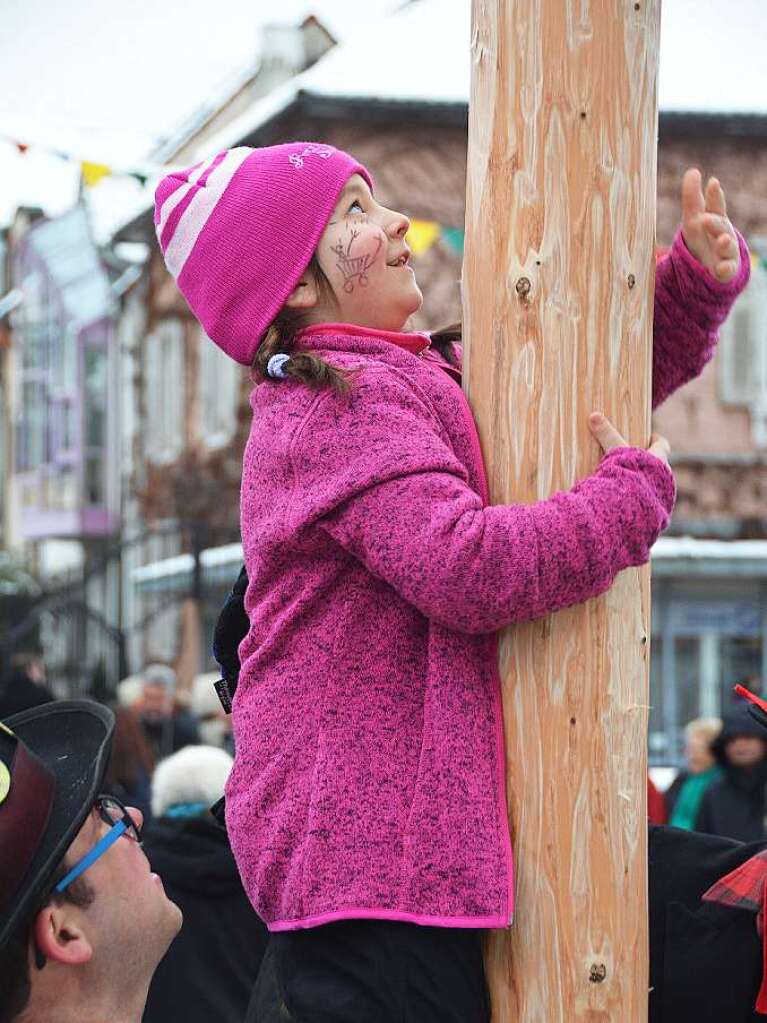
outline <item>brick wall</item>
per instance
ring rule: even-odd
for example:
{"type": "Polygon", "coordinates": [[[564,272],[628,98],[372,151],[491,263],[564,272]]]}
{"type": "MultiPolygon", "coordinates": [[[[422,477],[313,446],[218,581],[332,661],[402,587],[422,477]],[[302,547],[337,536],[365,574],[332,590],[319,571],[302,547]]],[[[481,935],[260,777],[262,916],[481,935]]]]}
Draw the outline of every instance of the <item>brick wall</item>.
{"type": "MultiPolygon", "coordinates": [[[[754,454],[747,411],[723,407],[717,400],[716,366],[711,364],[702,376],[673,397],[655,416],[655,426],[670,437],[677,462],[680,497],[676,518],[681,522],[706,519],[743,519],[733,535],[767,535],[762,509],[767,506],[767,469],[749,464],[754,454]],[[741,456],[737,470],[725,464],[729,455],[741,456]],[[712,456],[718,456],[719,465],[704,464],[712,456]]],[[[320,138],[354,153],[373,173],[379,200],[412,216],[459,228],[463,226],[466,162],[466,129],[446,124],[372,123],[362,114],[334,121],[286,119],[266,142],[320,138]]],[[[669,245],[679,220],[681,176],[688,165],[699,165],[704,175],[717,174],[727,191],[730,216],[745,236],[767,236],[767,206],[761,198],[767,194],[767,142],[732,139],[684,139],[662,139],[659,151],[658,186],[658,243],[669,245]]],[[[176,465],[149,471],[144,492],[148,520],[185,513],[236,526],[240,455],[249,429],[248,382],[244,374],[238,432],[229,450],[209,455],[194,442],[176,465]]],[[[424,306],[414,321],[414,327],[432,329],[460,319],[460,258],[440,240],[417,263],[417,275],[425,296],[424,306]]],[[[156,251],[152,258],[149,323],[172,310],[189,316],[156,251]]],[[[193,352],[189,372],[194,372],[193,352]]]]}

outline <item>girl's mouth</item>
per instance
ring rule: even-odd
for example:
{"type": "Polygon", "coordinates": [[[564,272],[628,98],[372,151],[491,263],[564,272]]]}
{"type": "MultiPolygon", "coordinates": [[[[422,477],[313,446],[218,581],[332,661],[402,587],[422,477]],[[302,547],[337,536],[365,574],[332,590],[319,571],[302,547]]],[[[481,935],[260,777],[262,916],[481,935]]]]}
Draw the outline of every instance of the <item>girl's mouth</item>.
{"type": "Polygon", "coordinates": [[[391,267],[397,267],[406,266],[409,262],[410,256],[410,252],[406,251],[394,259],[387,262],[387,265],[391,267]]]}

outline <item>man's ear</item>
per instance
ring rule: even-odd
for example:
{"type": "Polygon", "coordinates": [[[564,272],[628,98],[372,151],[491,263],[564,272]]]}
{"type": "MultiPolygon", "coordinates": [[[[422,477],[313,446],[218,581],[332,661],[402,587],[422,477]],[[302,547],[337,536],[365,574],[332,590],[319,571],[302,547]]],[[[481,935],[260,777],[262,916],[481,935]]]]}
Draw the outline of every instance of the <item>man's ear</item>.
{"type": "Polygon", "coordinates": [[[89,962],[93,955],[93,949],[81,923],[82,912],[69,903],[51,903],[38,913],[34,923],[33,932],[38,949],[46,959],[72,966],[80,965],[89,962]]]}
{"type": "Polygon", "coordinates": [[[294,289],[287,298],[284,304],[289,308],[299,310],[312,308],[317,305],[319,298],[319,292],[313,274],[308,272],[303,275],[294,289]]]}

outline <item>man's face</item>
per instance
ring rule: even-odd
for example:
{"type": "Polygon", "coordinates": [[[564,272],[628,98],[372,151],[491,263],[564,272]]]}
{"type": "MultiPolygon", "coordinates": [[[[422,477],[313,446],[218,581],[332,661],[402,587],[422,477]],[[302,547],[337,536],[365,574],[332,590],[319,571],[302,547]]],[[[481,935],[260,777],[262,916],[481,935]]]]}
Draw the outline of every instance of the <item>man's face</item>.
{"type": "MultiPolygon", "coordinates": [[[[137,842],[123,834],[85,873],[84,877],[94,893],[93,902],[81,910],[83,927],[87,932],[96,957],[107,967],[110,962],[115,969],[129,971],[135,967],[141,975],[146,969],[153,970],[181,926],[182,918],[180,910],[167,896],[159,876],[151,872],[149,861],[137,842]]],[[[85,856],[110,828],[94,809],[90,814],[68,851],[66,861],[71,866],[85,856]]],[[[140,829],[143,822],[141,812],[134,808],[128,808],[131,816],[140,829]]]]}
{"type": "Polygon", "coordinates": [[[143,716],[150,721],[159,721],[169,716],[172,711],[172,697],[168,689],[164,685],[153,683],[145,683],[143,688],[141,710],[143,716]]]}
{"type": "Polygon", "coordinates": [[[767,752],[767,743],[764,739],[754,736],[737,736],[726,743],[724,748],[727,759],[733,766],[746,768],[755,766],[763,761],[767,752]]]}

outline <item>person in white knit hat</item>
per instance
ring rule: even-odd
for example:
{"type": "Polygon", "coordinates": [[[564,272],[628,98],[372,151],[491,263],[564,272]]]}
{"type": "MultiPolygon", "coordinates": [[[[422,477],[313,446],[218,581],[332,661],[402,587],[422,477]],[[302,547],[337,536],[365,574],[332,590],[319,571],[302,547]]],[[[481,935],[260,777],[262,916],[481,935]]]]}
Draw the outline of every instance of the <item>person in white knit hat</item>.
{"type": "Polygon", "coordinates": [[[161,963],[150,986],[142,1023],[166,1023],[171,1019],[183,1019],[187,1023],[242,1023],[266,944],[267,930],[252,908],[243,889],[224,829],[215,822],[208,809],[221,796],[233,762],[231,756],[219,748],[192,744],[158,764],[152,782],[151,807],[154,818],[144,831],[144,849],[155,871],[162,865],[162,877],[168,893],[182,909],[185,921],[181,934],[161,963]]]}

